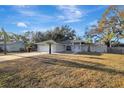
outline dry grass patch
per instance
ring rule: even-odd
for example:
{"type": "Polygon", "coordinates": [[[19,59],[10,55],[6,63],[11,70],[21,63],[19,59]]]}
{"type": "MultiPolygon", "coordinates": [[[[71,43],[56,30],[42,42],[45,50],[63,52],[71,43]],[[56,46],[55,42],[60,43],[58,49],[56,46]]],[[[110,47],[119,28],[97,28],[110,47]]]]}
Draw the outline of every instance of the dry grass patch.
{"type": "Polygon", "coordinates": [[[0,63],[0,87],[124,87],[124,55],[112,54],[93,55],[81,54],[80,55],[76,54],[53,54],[51,55],[45,55],[29,57],[21,58],[20,59],[3,62],[0,63]]]}

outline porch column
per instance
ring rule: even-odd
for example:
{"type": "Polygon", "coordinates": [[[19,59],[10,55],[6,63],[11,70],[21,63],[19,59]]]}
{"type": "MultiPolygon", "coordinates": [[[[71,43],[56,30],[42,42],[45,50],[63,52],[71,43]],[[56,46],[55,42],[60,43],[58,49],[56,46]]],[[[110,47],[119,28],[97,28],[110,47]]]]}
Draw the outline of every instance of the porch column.
{"type": "Polygon", "coordinates": [[[80,43],[80,51],[81,49],[81,41],[80,43]]]}
{"type": "Polygon", "coordinates": [[[51,43],[49,43],[49,54],[51,54],[51,43]]]}

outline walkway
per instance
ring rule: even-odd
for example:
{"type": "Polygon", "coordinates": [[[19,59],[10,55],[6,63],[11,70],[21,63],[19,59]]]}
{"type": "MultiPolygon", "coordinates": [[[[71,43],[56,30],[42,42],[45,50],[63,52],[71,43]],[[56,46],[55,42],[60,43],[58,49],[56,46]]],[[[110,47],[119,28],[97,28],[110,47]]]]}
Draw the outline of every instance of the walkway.
{"type": "Polygon", "coordinates": [[[26,57],[30,57],[39,55],[48,54],[43,52],[42,53],[40,52],[32,52],[30,53],[8,53],[7,55],[1,54],[0,55],[0,62],[12,60],[26,57]]]}

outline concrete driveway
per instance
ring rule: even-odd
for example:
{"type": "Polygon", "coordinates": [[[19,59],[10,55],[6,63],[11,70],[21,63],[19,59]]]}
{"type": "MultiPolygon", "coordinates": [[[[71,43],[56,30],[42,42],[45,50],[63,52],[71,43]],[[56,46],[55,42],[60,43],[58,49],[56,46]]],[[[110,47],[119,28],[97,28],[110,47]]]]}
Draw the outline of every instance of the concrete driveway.
{"type": "Polygon", "coordinates": [[[44,52],[32,52],[30,53],[10,53],[6,54],[8,55],[0,54],[0,62],[11,60],[22,58],[26,57],[30,57],[39,55],[48,54],[44,52]]]}

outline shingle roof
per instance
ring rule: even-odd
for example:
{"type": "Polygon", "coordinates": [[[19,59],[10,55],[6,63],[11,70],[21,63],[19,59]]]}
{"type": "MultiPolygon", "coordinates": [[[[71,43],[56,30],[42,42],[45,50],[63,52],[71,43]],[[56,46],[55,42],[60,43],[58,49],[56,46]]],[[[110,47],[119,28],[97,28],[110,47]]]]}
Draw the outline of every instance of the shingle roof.
{"type": "Polygon", "coordinates": [[[37,43],[35,44],[46,44],[49,43],[56,44],[58,43],[53,40],[48,40],[46,41],[45,41],[37,43]]]}
{"type": "Polygon", "coordinates": [[[76,43],[80,42],[78,43],[83,42],[85,41],[81,40],[69,40],[56,42],[53,40],[48,40],[46,41],[45,41],[37,43],[35,44],[44,44],[49,43],[58,44],[56,43],[61,44],[67,44],[76,43]]]}

